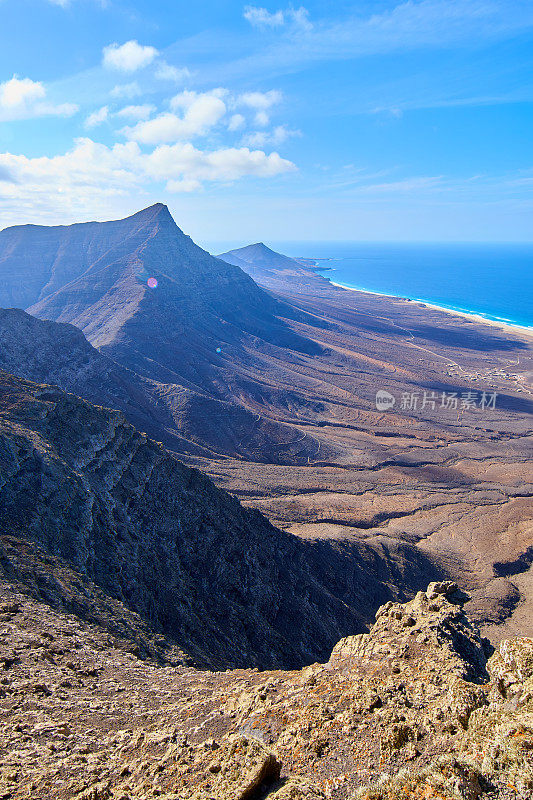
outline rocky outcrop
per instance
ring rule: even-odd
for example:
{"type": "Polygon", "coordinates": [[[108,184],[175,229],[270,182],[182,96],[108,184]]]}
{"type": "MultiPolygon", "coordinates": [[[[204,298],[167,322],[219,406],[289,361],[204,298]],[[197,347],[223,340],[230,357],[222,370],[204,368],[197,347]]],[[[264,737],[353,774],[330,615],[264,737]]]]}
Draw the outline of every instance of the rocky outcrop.
{"type": "Polygon", "coordinates": [[[136,426],[147,432],[161,434],[171,426],[172,420],[162,403],[158,403],[154,388],[150,383],[107,357],[90,345],[81,331],[73,325],[41,320],[19,309],[0,309],[0,369],[37,383],[51,384],[99,405],[123,411],[136,426]]]}
{"type": "Polygon", "coordinates": [[[524,638],[504,642],[493,655],[475,627],[461,611],[462,596],[453,584],[440,582],[406,604],[386,604],[369,634],[340,642],[328,662],[292,672],[243,670],[212,673],[158,664],[126,650],[98,624],[90,624],[0,584],[0,675],[0,709],[0,796],[13,800],[36,798],[91,800],[275,800],[529,800],[533,791],[533,641],[524,638]]]}

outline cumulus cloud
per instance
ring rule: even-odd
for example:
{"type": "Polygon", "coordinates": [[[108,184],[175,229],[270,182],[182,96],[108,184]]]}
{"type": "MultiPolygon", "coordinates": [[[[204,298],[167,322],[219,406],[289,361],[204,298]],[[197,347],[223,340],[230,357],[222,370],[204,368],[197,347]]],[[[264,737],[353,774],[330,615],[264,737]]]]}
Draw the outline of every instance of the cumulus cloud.
{"type": "Polygon", "coordinates": [[[243,144],[254,147],[265,147],[269,145],[277,146],[283,143],[288,139],[294,137],[298,137],[302,135],[300,131],[290,129],[283,125],[279,125],[272,132],[259,131],[261,132],[252,132],[243,138],[243,144]]]}
{"type": "Polygon", "coordinates": [[[209,152],[199,150],[190,143],[179,143],[172,145],[163,145],[155,149],[147,158],[147,172],[155,178],[164,179],[171,182],[176,180],[217,181],[231,181],[245,176],[272,177],[295,169],[295,164],[280,157],[278,153],[267,154],[260,150],[251,150],[247,147],[233,148],[225,148],[209,152]]]}
{"type": "Polygon", "coordinates": [[[15,75],[9,80],[0,84],[0,121],[8,121],[53,115],[60,116],[71,116],[78,110],[78,106],[70,103],[56,104],[51,103],[46,100],[47,93],[43,84],[27,78],[20,78],[15,75]]]}
{"type": "Polygon", "coordinates": [[[276,90],[271,90],[267,92],[253,92],[245,93],[239,96],[236,101],[236,105],[244,106],[255,111],[254,124],[260,127],[264,127],[269,124],[270,118],[268,111],[282,100],[282,93],[276,90]]]}
{"type": "Polygon", "coordinates": [[[273,177],[297,169],[293,163],[280,157],[278,153],[269,153],[244,147],[203,151],[188,143],[159,146],[149,153],[144,153],[136,142],[108,146],[95,142],[89,138],[82,138],[75,141],[73,148],[64,154],[48,157],[29,158],[18,154],[0,153],[0,175],[9,179],[0,181],[0,206],[5,206],[8,216],[30,209],[33,215],[46,219],[47,215],[57,214],[58,209],[69,215],[101,214],[121,198],[126,201],[134,192],[136,196],[148,190],[154,191],[155,184],[164,184],[168,192],[189,192],[201,188],[205,183],[234,181],[249,176],[260,178],[273,177]]]}
{"type": "Polygon", "coordinates": [[[45,97],[46,93],[44,86],[40,82],[35,82],[28,78],[20,79],[14,75],[12,79],[0,85],[0,102],[5,109],[18,108],[22,106],[29,105],[45,97]]]}
{"type": "Polygon", "coordinates": [[[282,93],[276,90],[271,90],[267,92],[252,92],[241,94],[237,99],[237,103],[256,110],[266,111],[274,105],[279,103],[282,99],[282,93]]]}
{"type": "Polygon", "coordinates": [[[175,66],[171,65],[164,61],[161,61],[158,65],[155,74],[156,78],[163,81],[171,81],[177,83],[181,83],[191,76],[189,69],[185,67],[179,68],[175,66]]]}
{"type": "Polygon", "coordinates": [[[108,106],[104,106],[99,109],[94,111],[86,118],[85,123],[85,127],[89,129],[99,126],[109,118],[109,110],[108,106]]]}
{"type": "Polygon", "coordinates": [[[141,45],[135,40],[131,40],[121,45],[114,43],[108,46],[103,49],[103,65],[107,68],[125,72],[134,72],[147,66],[154,61],[158,54],[158,50],[151,46],[145,46],[141,45]]]}
{"type": "Polygon", "coordinates": [[[291,7],[271,13],[266,8],[247,5],[244,9],[243,16],[252,26],[263,29],[281,27],[285,25],[290,24],[303,30],[311,30],[312,25],[309,19],[309,12],[304,6],[297,9],[291,7]]]}
{"type": "Polygon", "coordinates": [[[151,120],[139,123],[132,128],[127,128],[125,132],[128,138],[144,144],[158,144],[175,142],[179,140],[205,135],[211,128],[219,122],[226,112],[226,105],[220,96],[223,92],[217,90],[209,93],[183,92],[171,99],[171,111],[160,114],[151,120]]]}
{"type": "Polygon", "coordinates": [[[117,112],[116,111],[116,116],[137,121],[148,119],[156,109],[156,107],[150,104],[141,104],[139,105],[130,105],[125,107],[117,112]]]}
{"type": "Polygon", "coordinates": [[[233,131],[238,130],[243,127],[245,123],[245,119],[243,115],[239,114],[234,114],[230,119],[228,126],[228,130],[233,131]]]}

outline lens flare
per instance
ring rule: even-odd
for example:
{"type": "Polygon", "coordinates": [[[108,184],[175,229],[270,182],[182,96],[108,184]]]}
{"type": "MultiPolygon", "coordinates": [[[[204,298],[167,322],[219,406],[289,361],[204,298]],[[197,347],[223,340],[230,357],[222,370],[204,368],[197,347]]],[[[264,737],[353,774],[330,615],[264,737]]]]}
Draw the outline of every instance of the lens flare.
{"type": "Polygon", "coordinates": [[[221,348],[219,347],[215,349],[217,350],[216,351],[217,353],[221,353],[221,348]]]}
{"type": "Polygon", "coordinates": [[[152,289],[156,289],[158,285],[158,280],[154,277],[149,277],[147,281],[147,283],[148,287],[152,289]]]}

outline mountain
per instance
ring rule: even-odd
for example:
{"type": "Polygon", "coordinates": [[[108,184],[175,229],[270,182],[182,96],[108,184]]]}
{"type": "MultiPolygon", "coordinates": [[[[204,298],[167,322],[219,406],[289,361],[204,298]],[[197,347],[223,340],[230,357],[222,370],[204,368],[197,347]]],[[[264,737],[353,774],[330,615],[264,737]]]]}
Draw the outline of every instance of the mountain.
{"type": "Polygon", "coordinates": [[[241,270],[214,258],[196,245],[176,225],[165,205],[158,204],[119,222],[85,224],[52,228],[29,226],[7,229],[0,234],[0,305],[16,305],[41,318],[71,323],[82,329],[90,342],[110,355],[118,354],[126,365],[147,376],[196,388],[208,388],[223,394],[217,361],[217,348],[232,346],[239,348],[246,337],[259,337],[271,344],[316,352],[317,346],[296,335],[276,316],[284,311],[283,306],[264,292],[241,270]],[[149,288],[148,278],[157,280],[157,288],[149,288]]]}
{"type": "Polygon", "coordinates": [[[239,267],[247,273],[258,283],[274,291],[282,291],[289,286],[297,287],[301,292],[306,287],[311,288],[316,291],[322,286],[329,286],[329,280],[321,276],[313,269],[297,260],[274,251],[261,242],[228,251],[218,256],[221,260],[239,267]]]}
{"type": "MultiPolygon", "coordinates": [[[[46,319],[69,321],[79,327],[102,359],[103,380],[75,376],[69,366],[70,346],[58,331],[56,364],[51,327],[41,358],[39,329],[21,328],[14,317],[6,317],[2,335],[7,345],[19,337],[27,349],[3,365],[28,379],[56,383],[95,402],[123,410],[130,421],[271,520],[306,543],[306,552],[322,553],[321,574],[330,582],[334,573],[341,576],[335,595],[351,598],[344,557],[354,558],[392,591],[415,589],[420,579],[406,580],[406,565],[438,565],[443,575],[466,583],[485,633],[500,638],[508,621],[512,629],[532,633],[531,546],[531,415],[533,411],[533,347],[526,333],[441,311],[413,301],[344,290],[310,272],[305,284],[280,274],[293,263],[262,247],[247,255],[280,275],[263,280],[266,292],[239,268],[209,256],[180,231],[164,206],[157,205],[123,221],[48,229],[26,226],[0,232],[0,289],[20,290],[39,277],[39,291],[25,298],[32,313],[46,319]],[[396,401],[386,413],[376,405],[376,393],[384,388],[396,401]],[[498,395],[496,408],[480,408],[482,392],[498,395]],[[456,396],[457,406],[442,404],[441,398],[456,396]],[[477,399],[471,407],[463,407],[463,396],[477,399]],[[156,289],[147,285],[149,276],[160,280],[156,289]]],[[[381,590],[369,590],[364,610],[375,609],[381,590]]]]}
{"type": "MultiPolygon", "coordinates": [[[[236,455],[257,459],[306,460],[317,446],[284,421],[267,419],[257,401],[258,396],[282,394],[269,383],[262,390],[260,374],[269,371],[269,362],[288,351],[296,358],[311,357],[321,351],[320,345],[291,329],[286,319],[305,319],[306,315],[271,297],[241,270],[211,256],[181,232],[165,206],[157,204],[126,219],[107,223],[88,223],[63,227],[20,226],[0,231],[0,303],[20,306],[41,319],[70,323],[82,330],[89,342],[103,354],[160,389],[157,401],[169,420],[174,444],[162,432],[161,437],[179,452],[236,455]],[[151,288],[147,279],[157,280],[157,288],[151,288]],[[266,368],[257,367],[260,360],[268,362],[266,368]]],[[[129,417],[139,425],[138,417],[129,417]]]]}
{"type": "Polygon", "coordinates": [[[0,369],[15,374],[35,382],[52,384],[100,405],[124,411],[133,422],[144,430],[160,431],[161,427],[172,422],[161,403],[158,408],[152,384],[118,364],[91,346],[80,330],[73,325],[40,320],[19,309],[0,309],[0,369]]]}
{"type": "MultiPolygon", "coordinates": [[[[257,446],[259,460],[261,441],[265,441],[264,451],[268,451],[268,441],[280,440],[285,432],[266,420],[259,425],[255,417],[225,402],[198,395],[179,386],[162,387],[159,383],[139,375],[121,365],[90,345],[81,330],[70,324],[41,320],[19,309],[0,309],[0,368],[34,382],[52,384],[99,405],[121,410],[134,425],[177,452],[198,456],[211,456],[216,452],[249,452],[252,446],[257,446]],[[231,424],[231,435],[227,435],[228,419],[231,424]],[[254,430],[253,444],[248,430],[254,430]],[[174,403],[180,412],[174,414],[174,403]]],[[[290,435],[285,434],[290,445],[290,435]]]]}
{"type": "MultiPolygon", "coordinates": [[[[53,387],[34,384],[0,371],[0,535],[31,549],[43,575],[42,558],[58,559],[68,573],[76,572],[114,602],[121,603],[156,632],[160,632],[197,664],[211,667],[300,665],[325,657],[336,640],[346,633],[364,629],[376,600],[400,596],[394,586],[404,579],[407,586],[423,584],[432,567],[407,547],[397,555],[395,568],[387,576],[372,547],[356,546],[350,550],[305,542],[272,526],[260,513],[243,508],[237,500],[218,488],[203,474],[182,464],[167,450],[133,428],[120,412],[98,407],[53,387]]],[[[20,582],[20,576],[12,566],[8,574],[20,582]]]]}

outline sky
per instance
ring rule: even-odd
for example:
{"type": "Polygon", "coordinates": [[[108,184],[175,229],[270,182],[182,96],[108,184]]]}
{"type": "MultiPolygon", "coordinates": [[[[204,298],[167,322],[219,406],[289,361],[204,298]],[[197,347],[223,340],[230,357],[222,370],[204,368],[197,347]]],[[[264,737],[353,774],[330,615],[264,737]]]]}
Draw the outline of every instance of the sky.
{"type": "Polygon", "coordinates": [[[533,0],[367,0],[294,3],[186,2],[179,0],[0,0],[0,228],[16,224],[56,224],[120,218],[158,201],[168,205],[178,225],[199,243],[300,240],[324,241],[533,241],[533,218],[533,0]]]}

